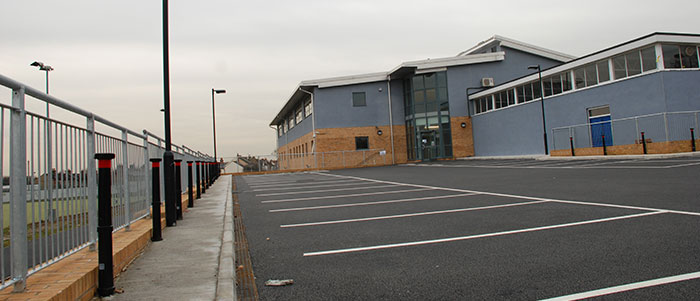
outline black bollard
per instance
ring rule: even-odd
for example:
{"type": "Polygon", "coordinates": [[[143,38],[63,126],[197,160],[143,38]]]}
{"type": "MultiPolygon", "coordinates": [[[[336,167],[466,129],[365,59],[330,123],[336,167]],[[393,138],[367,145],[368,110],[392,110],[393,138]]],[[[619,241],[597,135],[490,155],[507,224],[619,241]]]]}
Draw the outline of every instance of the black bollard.
{"type": "Polygon", "coordinates": [[[175,160],[175,178],[176,188],[177,194],[175,200],[176,212],[177,216],[177,220],[182,220],[183,218],[182,201],[182,194],[181,167],[181,160],[177,159],[179,160],[175,160]]]}
{"type": "Polygon", "coordinates": [[[603,154],[606,155],[607,155],[607,151],[605,139],[605,135],[601,135],[602,140],[603,154]]]}
{"type": "Polygon", "coordinates": [[[575,156],[575,152],[574,148],[573,137],[570,137],[570,143],[571,155],[574,156],[575,156]]]}
{"type": "Polygon", "coordinates": [[[111,153],[102,153],[94,155],[98,162],[98,252],[98,294],[103,297],[112,295],[114,293],[113,256],[113,247],[112,235],[113,227],[112,223],[111,190],[111,161],[116,156],[111,153]]]}
{"type": "Polygon", "coordinates": [[[206,191],[207,186],[206,183],[206,175],[205,162],[201,162],[200,165],[201,170],[202,174],[202,183],[201,185],[202,193],[203,195],[206,191]]]}
{"type": "Polygon", "coordinates": [[[201,190],[200,185],[201,181],[200,172],[200,162],[198,161],[195,162],[196,176],[196,185],[197,187],[196,198],[199,199],[201,198],[201,190]]]}
{"type": "Polygon", "coordinates": [[[188,208],[190,208],[194,207],[193,192],[193,184],[192,165],[193,161],[187,161],[188,167],[188,208]]]}
{"type": "Polygon", "coordinates": [[[160,195],[160,183],[159,172],[161,159],[160,158],[149,159],[152,163],[152,234],[151,241],[162,241],[161,217],[161,213],[160,206],[161,208],[160,195]]]}
{"type": "Polygon", "coordinates": [[[696,145],[695,140],[694,129],[692,128],[690,128],[691,140],[692,152],[695,152],[696,150],[696,145]]]}
{"type": "Polygon", "coordinates": [[[643,154],[647,154],[647,147],[646,143],[645,134],[644,132],[641,132],[641,137],[643,149],[643,154]]]}
{"type": "Polygon", "coordinates": [[[163,164],[165,196],[165,201],[166,227],[171,227],[176,226],[177,222],[177,215],[176,204],[175,199],[178,193],[175,191],[177,190],[176,186],[174,164],[174,156],[172,152],[166,151],[163,155],[163,164]]]}

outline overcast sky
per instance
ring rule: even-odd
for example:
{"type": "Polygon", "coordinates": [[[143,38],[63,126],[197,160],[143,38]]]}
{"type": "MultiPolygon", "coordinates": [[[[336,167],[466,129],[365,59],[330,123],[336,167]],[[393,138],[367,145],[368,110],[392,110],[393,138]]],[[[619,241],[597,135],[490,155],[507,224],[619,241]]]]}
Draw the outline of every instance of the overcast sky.
{"type": "MultiPolygon", "coordinates": [[[[473,1],[457,0],[415,1],[411,0],[299,1],[170,0],[170,60],[172,127],[173,143],[213,154],[212,135],[211,88],[226,89],[228,93],[216,95],[218,155],[228,157],[240,154],[269,154],[275,149],[275,133],[268,126],[301,80],[386,71],[405,61],[452,56],[496,34],[576,56],[580,56],[657,31],[700,33],[700,1],[685,0],[669,2],[649,1],[473,1]]],[[[46,86],[44,74],[28,64],[40,60],[56,69],[50,73],[50,93],[55,96],[136,131],[146,129],[163,137],[163,116],[159,111],[163,105],[162,29],[162,2],[150,0],[63,0],[59,1],[3,0],[0,18],[0,74],[41,90],[46,86]]],[[[0,87],[0,103],[10,103],[10,91],[0,87]]],[[[28,108],[43,113],[43,105],[29,102],[28,108]]]]}

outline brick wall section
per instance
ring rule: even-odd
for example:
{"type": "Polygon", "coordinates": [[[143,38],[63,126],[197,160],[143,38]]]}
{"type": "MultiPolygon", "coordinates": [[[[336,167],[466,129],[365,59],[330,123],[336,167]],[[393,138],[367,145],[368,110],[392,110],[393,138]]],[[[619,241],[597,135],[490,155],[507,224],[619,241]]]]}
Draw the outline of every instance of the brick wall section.
{"type": "Polygon", "coordinates": [[[474,142],[473,137],[472,122],[471,117],[452,117],[451,120],[452,140],[453,156],[456,158],[465,157],[469,157],[474,156],[474,142]],[[465,128],[460,127],[462,123],[466,124],[465,128]]]}
{"type": "MultiPolygon", "coordinates": [[[[692,147],[690,139],[683,141],[659,142],[647,143],[647,154],[662,154],[673,153],[692,152],[692,147]]],[[[643,154],[643,144],[630,144],[628,145],[624,145],[610,146],[606,147],[608,155],[628,155],[643,154]]],[[[574,150],[576,156],[598,156],[603,155],[603,147],[593,147],[591,148],[577,148],[574,150]]],[[[551,152],[551,156],[571,156],[571,149],[564,149],[562,150],[555,150],[551,152]]],[[[700,147],[700,140],[696,140],[696,149],[700,147]]]]}
{"type": "MultiPolygon", "coordinates": [[[[98,284],[98,252],[85,248],[61,260],[28,277],[25,291],[21,293],[12,293],[13,287],[8,287],[0,291],[0,300],[91,300],[96,293],[98,284]]],[[[137,221],[131,224],[130,231],[121,230],[113,233],[113,252],[114,274],[115,278],[150,242],[152,221],[146,218],[137,221]]],[[[188,196],[184,193],[181,197],[183,211],[187,211],[188,196]]],[[[161,227],[165,228],[166,223],[164,207],[161,207],[161,227]]]]}
{"type": "MultiPolygon", "coordinates": [[[[278,151],[281,169],[296,169],[350,167],[370,165],[392,164],[391,139],[391,128],[388,126],[365,127],[331,128],[317,129],[316,146],[315,152],[325,154],[310,155],[291,155],[289,154],[312,152],[312,132],[279,148],[278,151]],[[369,137],[369,149],[382,149],[386,151],[386,156],[380,156],[375,152],[356,152],[355,137],[369,137]],[[355,153],[342,153],[342,151],[351,151],[355,153]],[[378,130],[382,130],[382,135],[377,134],[378,130]]],[[[399,126],[393,125],[395,158],[395,163],[405,163],[407,159],[405,126],[399,126]]]]}

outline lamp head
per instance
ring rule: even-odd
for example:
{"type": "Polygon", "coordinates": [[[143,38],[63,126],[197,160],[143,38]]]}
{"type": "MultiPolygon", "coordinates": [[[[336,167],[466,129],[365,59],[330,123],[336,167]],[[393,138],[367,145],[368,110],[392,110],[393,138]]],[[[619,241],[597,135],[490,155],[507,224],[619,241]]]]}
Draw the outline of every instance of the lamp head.
{"type": "Polygon", "coordinates": [[[527,67],[529,68],[527,69],[532,69],[536,70],[540,69],[540,65],[531,65],[527,67]]]}
{"type": "Polygon", "coordinates": [[[212,90],[217,94],[227,93],[226,92],[226,90],[212,90]]]}

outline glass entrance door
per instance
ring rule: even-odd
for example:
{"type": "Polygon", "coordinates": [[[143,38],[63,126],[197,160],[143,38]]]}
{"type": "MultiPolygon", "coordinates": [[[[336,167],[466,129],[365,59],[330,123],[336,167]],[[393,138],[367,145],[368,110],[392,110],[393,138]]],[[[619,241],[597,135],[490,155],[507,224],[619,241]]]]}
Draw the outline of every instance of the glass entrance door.
{"type": "Polygon", "coordinates": [[[431,161],[436,159],[438,155],[438,150],[437,135],[436,131],[422,131],[421,134],[421,149],[422,161],[431,161]]]}

